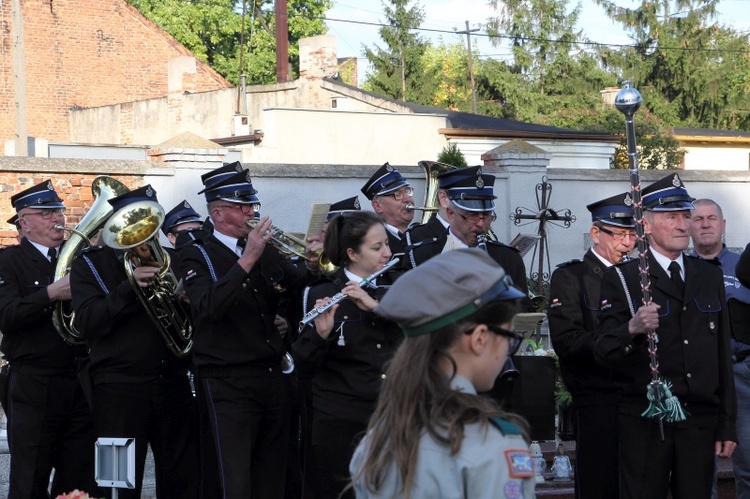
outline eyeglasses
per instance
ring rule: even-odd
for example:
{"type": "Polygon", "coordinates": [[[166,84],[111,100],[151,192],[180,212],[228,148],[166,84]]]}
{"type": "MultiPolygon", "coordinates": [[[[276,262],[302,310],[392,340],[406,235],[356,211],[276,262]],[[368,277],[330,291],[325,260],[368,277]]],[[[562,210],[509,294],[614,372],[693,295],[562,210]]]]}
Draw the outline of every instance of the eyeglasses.
{"type": "Polygon", "coordinates": [[[56,209],[43,209],[37,212],[28,212],[23,214],[22,217],[29,215],[37,215],[44,219],[49,219],[53,217],[53,215],[59,215],[63,216],[67,213],[65,208],[58,208],[56,209]]]}
{"type": "Polygon", "coordinates": [[[412,197],[414,193],[414,188],[407,186],[390,193],[384,194],[381,196],[392,196],[395,200],[399,201],[403,200],[404,196],[412,197]]]}
{"type": "Polygon", "coordinates": [[[458,210],[454,210],[459,216],[467,222],[471,224],[477,224],[480,220],[485,221],[489,220],[490,223],[496,221],[497,217],[496,213],[494,211],[490,212],[476,213],[468,215],[465,215],[458,210]]]}
{"type": "Polygon", "coordinates": [[[614,241],[621,241],[628,237],[632,239],[636,238],[636,232],[634,231],[616,232],[608,229],[604,227],[599,227],[600,231],[605,233],[612,237],[614,241]]]}
{"type": "Polygon", "coordinates": [[[521,344],[524,339],[524,334],[502,328],[493,326],[486,324],[487,328],[494,333],[500,335],[507,337],[509,345],[508,350],[508,355],[511,356],[515,354],[518,350],[521,344]]]}
{"type": "Polygon", "coordinates": [[[252,212],[254,213],[259,211],[261,207],[261,203],[255,203],[251,204],[242,204],[224,205],[214,207],[220,209],[222,208],[231,209],[239,209],[244,214],[249,214],[252,212]]]}

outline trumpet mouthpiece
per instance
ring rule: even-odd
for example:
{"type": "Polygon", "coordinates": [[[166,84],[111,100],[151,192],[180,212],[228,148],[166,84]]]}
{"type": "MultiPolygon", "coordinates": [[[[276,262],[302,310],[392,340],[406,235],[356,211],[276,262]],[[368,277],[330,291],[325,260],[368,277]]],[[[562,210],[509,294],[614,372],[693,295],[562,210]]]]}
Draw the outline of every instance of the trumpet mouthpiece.
{"type": "Polygon", "coordinates": [[[65,229],[65,227],[59,224],[55,224],[54,227],[55,230],[60,231],[64,231],[65,229]]]}
{"type": "Polygon", "coordinates": [[[406,208],[407,211],[412,212],[416,210],[416,207],[412,204],[407,204],[405,208],[406,208]]]}

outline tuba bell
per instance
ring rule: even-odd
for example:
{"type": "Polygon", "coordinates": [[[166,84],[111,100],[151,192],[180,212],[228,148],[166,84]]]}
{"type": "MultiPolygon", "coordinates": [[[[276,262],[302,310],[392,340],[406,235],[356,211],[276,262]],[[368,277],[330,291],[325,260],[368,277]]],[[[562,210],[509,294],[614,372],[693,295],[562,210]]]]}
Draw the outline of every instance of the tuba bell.
{"type": "MultiPolygon", "coordinates": [[[[130,191],[123,183],[109,176],[97,176],[92,183],[92,193],[95,199],[90,209],[75,228],[69,228],[58,224],[55,229],[71,232],[72,234],[61,250],[55,269],[54,280],[58,280],[69,274],[73,258],[80,249],[91,245],[90,239],[97,233],[112,212],[112,208],[108,200],[130,191]]],[[[71,345],[78,345],[83,344],[83,338],[80,332],[73,325],[74,315],[69,302],[58,301],[52,316],[53,324],[65,342],[71,345]]]]}
{"type": "Polygon", "coordinates": [[[423,160],[417,163],[424,170],[425,176],[425,187],[424,202],[422,207],[417,207],[413,205],[407,205],[407,210],[412,211],[423,211],[421,222],[423,224],[428,222],[433,212],[437,212],[440,207],[438,196],[439,187],[438,186],[438,175],[448,171],[459,169],[460,167],[441,162],[423,160]]]}
{"type": "Polygon", "coordinates": [[[193,326],[189,314],[177,294],[178,281],[170,266],[171,261],[169,254],[165,252],[158,240],[158,232],[164,221],[165,214],[163,208],[155,201],[139,201],[128,205],[120,209],[111,216],[104,225],[101,237],[106,245],[115,249],[128,250],[123,261],[126,274],[130,283],[162,337],[168,349],[178,357],[185,357],[192,347],[193,326]],[[161,269],[148,286],[142,289],[137,283],[134,274],[135,268],[145,265],[154,266],[161,269]]]}

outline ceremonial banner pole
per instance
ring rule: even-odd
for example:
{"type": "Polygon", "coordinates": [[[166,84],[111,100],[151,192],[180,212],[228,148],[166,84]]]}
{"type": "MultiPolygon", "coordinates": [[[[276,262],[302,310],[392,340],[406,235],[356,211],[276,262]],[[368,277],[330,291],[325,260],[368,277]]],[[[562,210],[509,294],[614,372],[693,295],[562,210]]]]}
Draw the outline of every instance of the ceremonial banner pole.
{"type": "MultiPolygon", "coordinates": [[[[625,81],[622,88],[618,92],[615,99],[615,107],[626,116],[626,125],[627,152],[633,201],[634,218],[636,223],[636,238],[642,299],[644,306],[652,303],[649,274],[648,249],[645,239],[642,202],[634,123],[633,118],[642,103],[642,98],[638,90],[632,87],[630,81],[625,81]]],[[[686,414],[678,400],[671,392],[671,385],[660,377],[657,349],[658,338],[654,329],[647,330],[648,350],[650,363],[651,381],[647,388],[648,408],[641,415],[647,418],[658,419],[661,427],[662,421],[672,422],[685,420],[686,414]]],[[[662,426],[661,431],[664,439],[662,426]]]]}

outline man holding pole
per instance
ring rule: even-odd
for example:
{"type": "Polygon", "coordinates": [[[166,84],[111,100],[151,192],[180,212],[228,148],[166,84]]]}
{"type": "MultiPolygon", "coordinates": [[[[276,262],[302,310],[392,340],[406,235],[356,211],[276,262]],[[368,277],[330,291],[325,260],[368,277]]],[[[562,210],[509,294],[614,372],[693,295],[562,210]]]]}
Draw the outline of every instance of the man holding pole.
{"type": "Polygon", "coordinates": [[[730,457],[736,445],[736,401],[729,340],[730,336],[722,271],[715,263],[683,255],[689,244],[692,200],[677,174],[672,174],[643,189],[642,207],[644,211],[639,236],[646,235],[650,248],[639,245],[639,259],[613,267],[605,273],[601,291],[601,315],[594,352],[597,362],[614,370],[614,381],[619,390],[619,420],[621,487],[621,498],[666,498],[670,490],[673,497],[702,499],[711,496],[714,471],[714,456],[730,457]]]}

